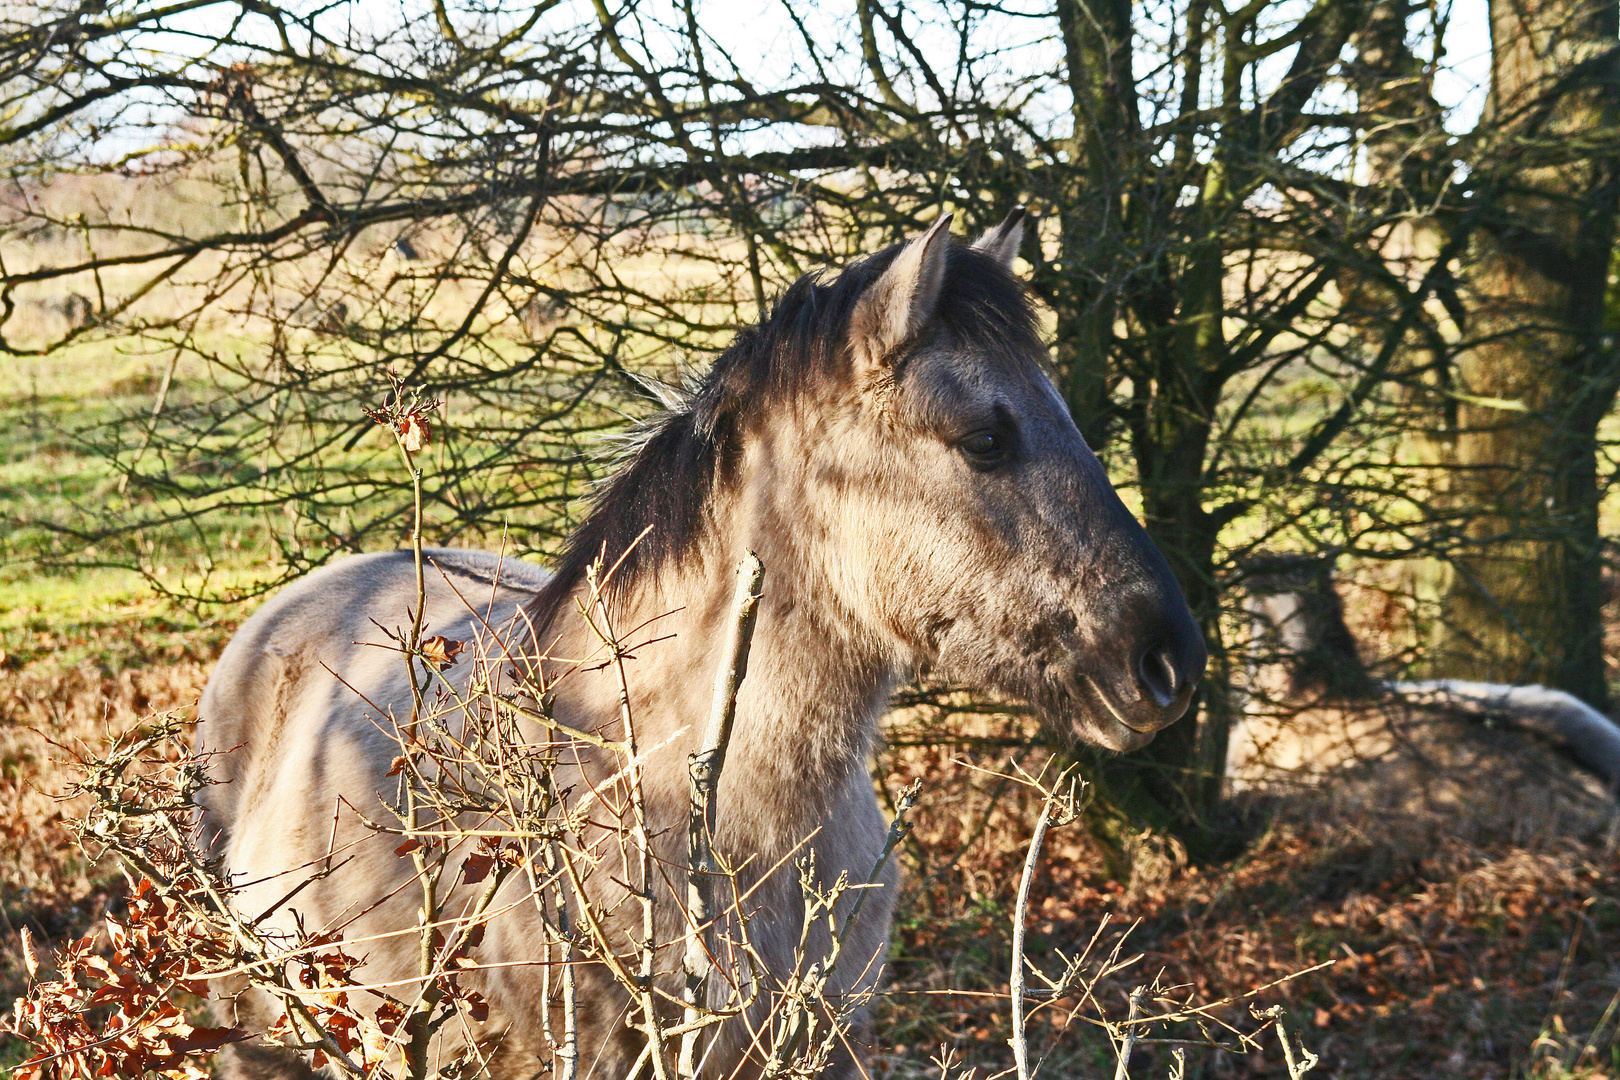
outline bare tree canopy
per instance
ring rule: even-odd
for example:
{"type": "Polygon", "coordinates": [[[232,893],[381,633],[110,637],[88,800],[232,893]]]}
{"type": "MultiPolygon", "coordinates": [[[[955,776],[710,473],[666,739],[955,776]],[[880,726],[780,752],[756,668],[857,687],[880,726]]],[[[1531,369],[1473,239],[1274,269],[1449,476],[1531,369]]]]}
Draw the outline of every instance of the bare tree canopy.
{"type": "MultiPolygon", "coordinates": [[[[1469,131],[1435,96],[1459,8],[1367,0],[982,3],[890,0],[771,7],[750,24],[696,1],[376,6],[133,0],[9,8],[0,40],[6,173],[0,337],[9,353],[46,359],[83,348],[141,360],[144,380],[80,438],[106,461],[106,478],[70,515],[25,516],[8,545],[12,557],[136,566],[171,591],[202,598],[251,596],[344,551],[398,543],[410,497],[360,413],[389,373],[447,402],[425,493],[432,539],[550,553],[584,484],[597,474],[596,440],[641,413],[654,393],[638,377],[677,378],[799,276],[921,228],[943,208],[977,232],[1024,204],[1037,222],[1021,252],[1068,405],[1169,554],[1222,665],[1226,592],[1258,549],[1336,550],[1376,562],[1470,566],[1551,531],[1581,570],[1538,578],[1537,611],[1595,591],[1601,421],[1618,383],[1603,294],[1614,207],[1614,4],[1529,0],[1490,8],[1498,56],[1491,110],[1469,131]],[[1471,433],[1502,424],[1504,412],[1573,433],[1552,479],[1555,520],[1528,520],[1505,504],[1487,521],[1463,475],[1540,461],[1510,432],[1469,451],[1471,433]],[[1514,344],[1486,302],[1519,264],[1580,278],[1537,307],[1561,345],[1514,344]],[[1524,375],[1547,393],[1525,397],[1493,375],[1501,349],[1557,363],[1560,380],[1524,375]],[[151,573],[199,546],[209,553],[183,576],[151,573]]],[[[1199,722],[1182,724],[1100,787],[1136,816],[1197,832],[1219,792],[1230,713],[1223,674],[1210,681],[1199,722]]],[[[1575,626],[1519,618],[1525,603],[1476,573],[1489,594],[1466,617],[1513,627],[1502,663],[1594,696],[1592,603],[1575,626]],[[1588,659],[1527,666],[1512,656],[1574,656],[1588,659]]],[[[1407,599],[1412,664],[1426,659],[1439,593],[1426,585],[1407,599]]]]}

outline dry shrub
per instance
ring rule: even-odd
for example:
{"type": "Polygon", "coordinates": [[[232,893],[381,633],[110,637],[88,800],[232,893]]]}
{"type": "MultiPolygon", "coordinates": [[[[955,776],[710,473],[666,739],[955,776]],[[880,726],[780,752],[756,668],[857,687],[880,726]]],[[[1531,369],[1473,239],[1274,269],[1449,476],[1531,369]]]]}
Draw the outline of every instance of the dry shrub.
{"type": "MultiPolygon", "coordinates": [[[[1332,966],[1274,988],[1288,1016],[1322,1059],[1319,1075],[1345,1078],[1613,1076],[1615,1016],[1607,1013],[1620,980],[1620,873],[1613,801],[1555,750],[1523,732],[1481,727],[1476,721],[1413,714],[1399,718],[1400,738],[1374,759],[1239,796],[1234,808],[1252,837],[1243,855],[1227,865],[1192,865],[1174,839],[1147,832],[1130,839],[1130,881],[1113,880],[1100,848],[1076,825],[1053,835],[1031,905],[1032,957],[1047,968],[1084,945],[1106,917],[1105,937],[1131,928],[1123,954],[1142,958],[1098,984],[1098,1001],[1120,1016],[1133,986],[1153,980],[1213,1002],[1324,962],[1332,966]]],[[[923,1076],[925,1057],[943,1045],[987,1076],[1005,1065],[1007,952],[1012,900],[1035,806],[971,767],[1016,758],[1035,768],[1048,752],[1010,745],[1026,736],[1014,719],[969,716],[950,729],[941,717],[912,712],[895,723],[880,771],[885,787],[919,777],[925,783],[910,858],[890,994],[882,1020],[896,1043],[877,1063],[886,1077],[923,1076]],[[957,743],[916,745],[954,730],[957,743]]],[[[1240,1055],[1206,1047],[1189,1053],[1188,1077],[1286,1077],[1274,1041],[1258,1052],[1240,1055]]],[[[1081,1022],[1058,1039],[1048,1069],[1110,1076],[1107,1039],[1081,1022]]],[[[1132,1076],[1166,1076],[1169,1047],[1151,1044],[1137,1049],[1132,1076]]]]}
{"type": "Polygon", "coordinates": [[[64,943],[51,958],[53,970],[45,971],[26,927],[18,938],[30,983],[4,1023],[4,1031],[28,1042],[32,1052],[11,1074],[19,1080],[65,1080],[89,1075],[138,1076],[152,1074],[172,1080],[205,1080],[208,1074],[195,1063],[195,1055],[213,1052],[242,1036],[233,1029],[193,1025],[176,997],[204,993],[205,985],[188,977],[199,957],[220,953],[223,944],[188,918],[173,898],[157,894],[148,879],[133,882],[126,915],[105,917],[106,949],[95,933],[64,943]]]}
{"type": "MultiPolygon", "coordinates": [[[[1620,862],[1614,851],[1611,808],[1552,751],[1524,735],[1443,719],[1409,735],[1403,754],[1348,766],[1321,783],[1252,793],[1238,800],[1255,837],[1243,856],[1228,865],[1192,865],[1171,839],[1146,832],[1132,839],[1132,879],[1115,881],[1099,847],[1076,825],[1051,833],[1030,900],[1030,959],[1048,973],[1085,947],[1107,916],[1096,950],[1141,958],[1098,982],[1095,1000],[1113,1018],[1124,1016],[1132,987],[1153,981],[1209,1002],[1245,992],[1326,961],[1334,965],[1268,991],[1324,1060],[1320,1075],[1340,1077],[1612,1077],[1614,1021],[1604,1013],[1620,983],[1620,862]]],[[[1053,757],[1023,717],[912,708],[893,717],[879,779],[886,792],[922,779],[888,992],[876,1026],[885,1036],[873,1064],[881,1077],[939,1076],[929,1059],[948,1046],[959,1070],[978,1065],[982,1077],[1006,1067],[1008,957],[1013,900],[1039,797],[1001,778],[1010,758],[1036,773],[1053,757]]],[[[60,742],[100,745],[107,731],[135,725],[149,710],[189,705],[199,691],[221,632],[187,634],[183,655],[174,636],[109,661],[53,665],[50,653],[76,643],[44,641],[0,686],[8,769],[2,783],[10,829],[3,871],[8,915],[59,941],[86,928],[109,904],[119,912],[120,878],[67,849],[57,769],[62,756],[34,727],[60,742]]],[[[1051,1046],[1047,1075],[1112,1075],[1112,1049],[1104,1032],[1053,1007],[1031,1015],[1032,1046],[1051,1046]]],[[[1187,1077],[1286,1076],[1274,1042],[1247,1055],[1194,1047],[1187,1077]]],[[[1136,1047],[1131,1076],[1165,1076],[1171,1047],[1148,1043],[1136,1047]]],[[[6,935],[10,978],[22,974],[16,934],[6,935]]],[[[1222,1015],[1254,1028],[1243,1002],[1222,1015]]]]}
{"type": "Polygon", "coordinates": [[[7,933],[0,943],[0,992],[7,1001],[21,991],[24,968],[16,931],[27,925],[43,940],[79,934],[95,922],[123,891],[123,882],[110,863],[89,861],[75,844],[64,822],[84,810],[84,800],[62,800],[69,781],[69,748],[105,746],[111,732],[133,729],[153,713],[192,707],[226,635],[220,628],[182,632],[133,628],[77,627],[31,632],[24,649],[13,646],[0,673],[0,833],[0,918],[7,933]],[[58,656],[88,651],[93,657],[64,665],[58,656]]]}

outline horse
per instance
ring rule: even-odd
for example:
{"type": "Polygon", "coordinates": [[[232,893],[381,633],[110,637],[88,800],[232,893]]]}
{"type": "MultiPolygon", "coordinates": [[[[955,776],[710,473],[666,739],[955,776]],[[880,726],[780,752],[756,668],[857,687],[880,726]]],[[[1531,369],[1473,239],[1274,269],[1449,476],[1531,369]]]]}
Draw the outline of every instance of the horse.
{"type": "MultiPolygon", "coordinates": [[[[494,624],[519,624],[553,656],[585,656],[601,646],[578,612],[599,587],[619,627],[653,625],[662,641],[634,651],[622,689],[611,664],[577,672],[552,693],[549,715],[572,731],[622,739],[628,709],[641,747],[647,835],[671,887],[655,901],[659,941],[680,938],[689,768],[734,599],[734,567],[752,550],[767,569],[719,792],[714,847],[738,865],[748,929],[760,962],[775,972],[792,966],[807,903],[799,879],[769,869],[810,857],[818,881],[867,881],[887,838],[869,769],[879,718],[896,683],[921,669],[1031,707],[1055,730],[1119,753],[1141,748],[1186,712],[1208,659],[1203,636],[1163,555],[1120,499],[1049,376],[1035,308],[1011,269],[1024,234],[1021,209],[970,245],[951,240],[947,214],[921,234],[830,273],[803,276],[644,429],[594,496],[552,571],[484,552],[428,549],[421,631],[459,642],[494,624]],[[605,557],[611,581],[594,577],[605,557]]],[[[284,903],[265,925],[345,926],[367,942],[357,978],[382,984],[416,975],[417,939],[377,936],[416,924],[412,863],[396,854],[398,836],[371,836],[334,807],[374,807],[393,796],[399,720],[411,712],[410,674],[380,628],[411,623],[418,590],[412,551],[352,555],[281,591],[245,622],[223,653],[199,703],[199,743],[214,782],[199,794],[201,837],[239,887],[232,904],[256,915],[284,903]],[[345,858],[287,899],[289,872],[327,862],[336,844],[345,858]]],[[[532,1076],[549,1052],[541,1033],[556,1031],[557,985],[536,958],[539,913],[518,903],[490,921],[478,953],[497,1050],[485,1066],[490,1075],[532,1076]]],[[[595,962],[576,969],[578,1076],[618,1078],[643,1063],[627,992],[595,962]]],[[[841,916],[863,895],[826,992],[858,996],[880,980],[898,872],[885,864],[874,887],[838,899],[841,916]]],[[[749,1034],[768,1018],[755,1013],[726,1020],[707,1042],[700,1076],[759,1076],[765,1065],[749,1034]]],[[[224,1076],[309,1076],[308,1057],[261,1043],[227,1049],[224,1076]]],[[[582,791],[618,765],[584,741],[558,767],[560,789],[582,791]]],[[[219,996],[221,1020],[264,1032],[281,1007],[262,992],[219,996]]],[[[642,931],[615,872],[599,872],[601,909],[634,938],[642,931]]],[[[848,1078],[860,1070],[860,1027],[836,1051],[825,1075],[848,1078]]],[[[681,966],[670,949],[652,974],[666,1001],[679,1001],[681,966]]]]}

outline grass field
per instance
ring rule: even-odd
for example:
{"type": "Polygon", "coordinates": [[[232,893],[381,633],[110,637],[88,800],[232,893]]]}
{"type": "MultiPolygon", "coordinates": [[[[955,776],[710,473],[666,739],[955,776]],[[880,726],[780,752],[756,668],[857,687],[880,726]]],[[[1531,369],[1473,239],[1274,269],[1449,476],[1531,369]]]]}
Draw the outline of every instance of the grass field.
{"type": "MultiPolygon", "coordinates": [[[[1124,881],[1109,873],[1103,855],[1076,826],[1055,834],[1034,896],[1033,961],[1049,969],[1085,945],[1106,916],[1101,948],[1129,929],[1120,956],[1141,958],[1101,984],[1097,1002],[1117,1017],[1132,986],[1151,982],[1210,1001],[1241,994],[1326,961],[1332,966],[1264,992],[1254,1002],[1281,1005],[1322,1062],[1313,1076],[1417,1078],[1620,1077],[1613,1004],[1620,987],[1620,863],[1613,830],[1595,818],[1554,830],[1526,815],[1494,814],[1482,825],[1470,804],[1455,805],[1456,820],[1395,810],[1373,819],[1331,790],[1247,806],[1248,849],[1233,862],[1195,867],[1161,837],[1138,837],[1124,881]]],[[[7,1000],[23,986],[16,930],[26,925],[47,942],[91,928],[122,896],[119,875],[74,847],[63,823],[76,809],[53,798],[65,784],[65,747],[96,742],[159,711],[190,709],[243,607],[180,608],[156,598],[148,581],[123,570],[53,570],[13,558],[24,538],[12,533],[0,571],[0,892],[0,996],[7,1000]]],[[[962,765],[1004,763],[1007,751],[915,746],[885,751],[876,778],[886,793],[919,776],[927,783],[918,825],[907,851],[907,894],[894,946],[891,992],[879,1010],[874,1068],[885,1077],[937,1076],[941,1046],[992,1076],[1009,1063],[1005,1009],[1012,896],[1035,810],[1030,801],[962,765]]],[[[126,398],[151,394],[144,360],[87,349],[47,361],[0,359],[0,522],[51,513],[112,492],[116,479],[71,436],[126,398]]],[[[1048,1075],[1087,1078],[1113,1075],[1109,1045],[1085,1020],[1045,1010],[1036,1015],[1037,1042],[1058,1031],[1048,1075]]],[[[1275,1044],[1248,1056],[1205,1046],[1190,1047],[1188,1077],[1285,1077],[1275,1044]]],[[[1170,1046],[1149,1043],[1131,1063],[1135,1078],[1168,1076],[1170,1046]]],[[[264,550],[247,542],[222,569],[251,579],[264,550]]],[[[1512,805],[1521,792],[1481,789],[1471,796],[1481,805],[1512,805]]],[[[981,734],[1008,735],[1005,718],[975,720],[981,734]]],[[[1252,1027],[1244,1000],[1221,1014],[1252,1027]]],[[[1046,752],[1034,746],[1014,752],[1032,768],[1046,752]]]]}

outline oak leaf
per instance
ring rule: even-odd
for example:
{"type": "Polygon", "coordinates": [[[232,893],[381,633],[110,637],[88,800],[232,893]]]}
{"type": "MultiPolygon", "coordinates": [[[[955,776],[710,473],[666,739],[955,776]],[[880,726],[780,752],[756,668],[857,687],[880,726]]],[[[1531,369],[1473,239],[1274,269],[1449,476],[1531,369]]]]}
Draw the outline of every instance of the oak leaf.
{"type": "Polygon", "coordinates": [[[407,414],[400,419],[398,426],[399,437],[405,450],[410,453],[417,453],[431,442],[431,428],[421,416],[413,412],[407,414]]]}
{"type": "Polygon", "coordinates": [[[461,641],[453,641],[441,636],[435,636],[423,640],[420,647],[423,658],[441,672],[454,664],[458,655],[465,650],[467,642],[461,641]]]}

